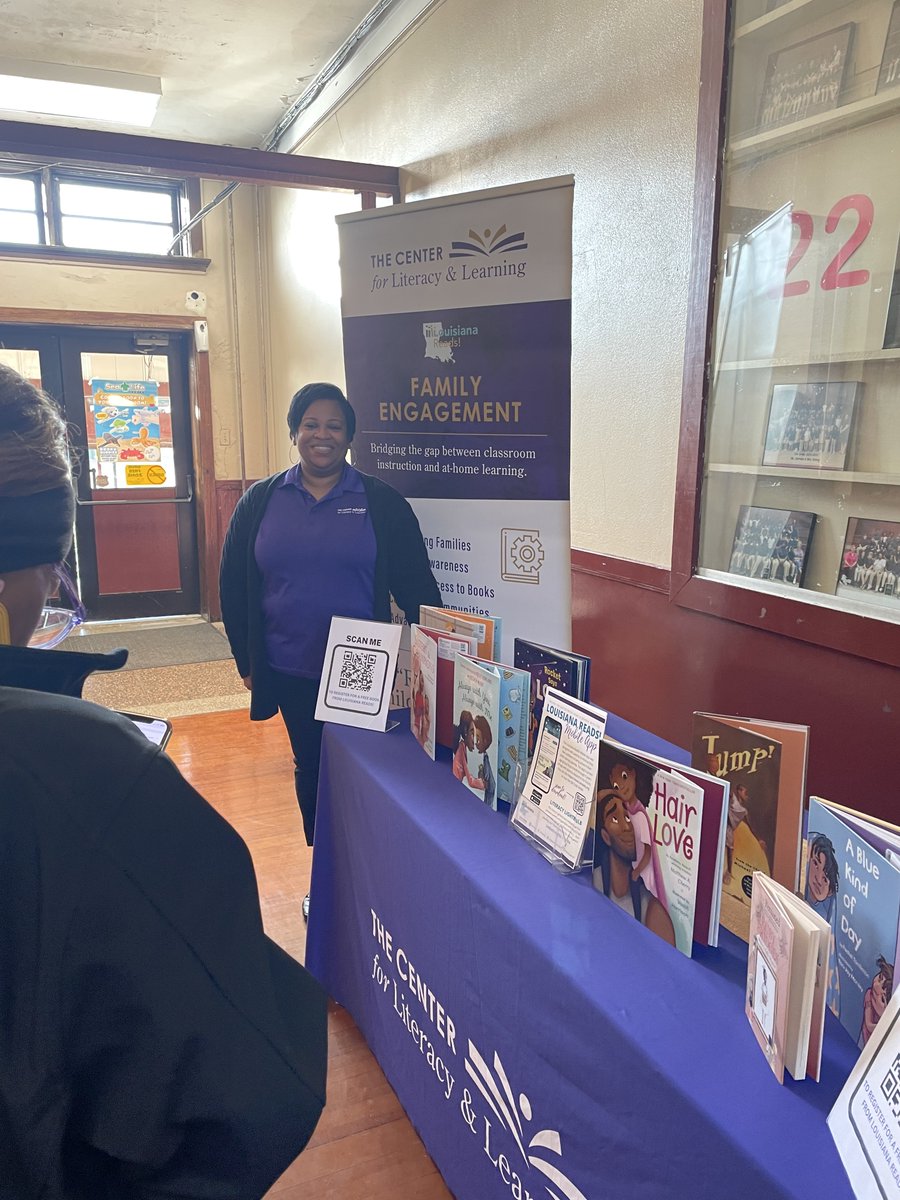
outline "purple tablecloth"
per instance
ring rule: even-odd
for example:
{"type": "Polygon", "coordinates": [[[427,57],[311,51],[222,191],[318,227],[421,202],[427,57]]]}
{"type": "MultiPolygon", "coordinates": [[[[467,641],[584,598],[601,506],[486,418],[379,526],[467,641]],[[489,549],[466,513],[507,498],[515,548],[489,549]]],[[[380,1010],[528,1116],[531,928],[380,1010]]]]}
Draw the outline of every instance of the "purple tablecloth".
{"type": "Polygon", "coordinates": [[[855,1049],[829,1013],[822,1083],[776,1083],[754,1039],[742,1009],[747,948],[725,933],[720,950],[698,950],[692,962],[661,942],[592,889],[586,876],[563,878],[452,777],[448,760],[430,763],[405,727],[385,735],[329,725],[324,736],[306,964],[357,1023],[457,1200],[631,1200],[751,1200],[849,1200],[852,1194],[824,1120],[855,1058],[855,1049]]]}

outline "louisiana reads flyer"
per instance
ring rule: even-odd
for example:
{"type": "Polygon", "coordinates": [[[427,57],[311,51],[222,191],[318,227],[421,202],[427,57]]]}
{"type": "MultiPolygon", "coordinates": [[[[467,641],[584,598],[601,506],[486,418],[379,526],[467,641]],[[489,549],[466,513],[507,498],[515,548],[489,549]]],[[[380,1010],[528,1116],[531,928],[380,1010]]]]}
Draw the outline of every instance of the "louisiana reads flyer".
{"type": "Polygon", "coordinates": [[[536,745],[525,784],[511,818],[512,825],[546,857],[570,870],[576,870],[580,867],[593,807],[599,749],[608,716],[604,711],[578,702],[549,688],[546,693],[536,745]]]}

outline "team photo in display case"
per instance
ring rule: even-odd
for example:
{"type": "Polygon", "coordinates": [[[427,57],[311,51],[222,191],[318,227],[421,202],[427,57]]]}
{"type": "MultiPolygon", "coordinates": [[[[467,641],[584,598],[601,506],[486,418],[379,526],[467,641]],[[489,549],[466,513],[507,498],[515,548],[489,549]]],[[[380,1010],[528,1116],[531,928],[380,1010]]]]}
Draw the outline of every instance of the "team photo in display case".
{"type": "Polygon", "coordinates": [[[806,385],[779,385],[773,388],[763,458],[764,465],[801,466],[844,470],[846,463],[859,384],[852,383],[810,383],[806,385]]]}
{"type": "Polygon", "coordinates": [[[851,517],[848,522],[837,587],[837,594],[850,597],[861,597],[872,603],[884,604],[900,608],[900,523],[851,517]]]}
{"type": "Polygon", "coordinates": [[[735,530],[729,569],[736,575],[782,582],[798,588],[802,583],[811,539],[816,517],[814,513],[742,506],[735,530]]]}

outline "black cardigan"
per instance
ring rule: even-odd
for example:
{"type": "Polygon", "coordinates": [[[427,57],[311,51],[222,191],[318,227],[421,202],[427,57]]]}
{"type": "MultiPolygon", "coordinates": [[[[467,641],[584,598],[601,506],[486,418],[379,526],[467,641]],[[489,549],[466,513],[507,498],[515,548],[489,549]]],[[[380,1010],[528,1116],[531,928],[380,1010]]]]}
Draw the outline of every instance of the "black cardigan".
{"type": "MultiPolygon", "coordinates": [[[[239,836],[191,787],[170,760],[125,718],[80,699],[0,686],[0,843],[3,847],[0,922],[0,1197],[70,1200],[190,1196],[259,1197],[305,1146],[324,1103],[327,1038],[325,993],[306,971],[264,935],[251,856],[239,836]]],[[[14,656],[20,683],[27,652],[0,646],[0,669],[14,656]]],[[[33,657],[58,658],[55,650],[31,650],[33,657]]]]}
{"type": "MultiPolygon", "coordinates": [[[[254,556],[256,536],[273,491],[282,483],[287,472],[281,472],[252,485],[237,504],[225,538],[220,573],[220,595],[223,620],[239,675],[251,678],[251,720],[266,720],[277,712],[265,646],[262,610],[262,578],[254,556]]],[[[390,599],[392,595],[409,621],[417,621],[420,605],[441,605],[441,594],[432,572],[419,524],[409,503],[393,488],[373,476],[361,472],[376,540],[374,587],[374,620],[391,620],[390,599]]],[[[315,570],[315,562],[301,564],[302,569],[315,570]]]]}

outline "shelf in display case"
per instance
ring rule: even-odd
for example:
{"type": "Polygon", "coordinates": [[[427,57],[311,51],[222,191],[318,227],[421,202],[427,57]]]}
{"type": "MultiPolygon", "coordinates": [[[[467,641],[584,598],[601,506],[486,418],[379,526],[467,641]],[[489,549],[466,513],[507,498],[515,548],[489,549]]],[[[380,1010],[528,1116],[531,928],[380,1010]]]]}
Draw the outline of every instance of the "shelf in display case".
{"type": "Polygon", "coordinates": [[[844,352],[812,358],[807,357],[803,358],[791,357],[720,362],[716,368],[716,372],[731,372],[755,369],[786,369],[858,363],[874,363],[900,361],[900,347],[883,350],[873,350],[854,352],[844,352]]]}
{"type": "Polygon", "coordinates": [[[850,7],[849,0],[790,0],[792,1],[739,26],[734,33],[735,46],[766,42],[774,35],[780,37],[806,28],[810,21],[844,7],[850,7]]]}
{"type": "Polygon", "coordinates": [[[872,485],[900,485],[900,474],[894,473],[844,471],[829,469],[819,469],[720,463],[710,463],[707,467],[708,473],[742,474],[752,476],[845,482],[872,485]]]}
{"type": "Polygon", "coordinates": [[[791,124],[779,126],[732,140],[726,147],[726,163],[733,167],[752,162],[768,154],[776,153],[813,140],[847,130],[891,116],[900,111],[900,86],[812,116],[791,124]]]}

